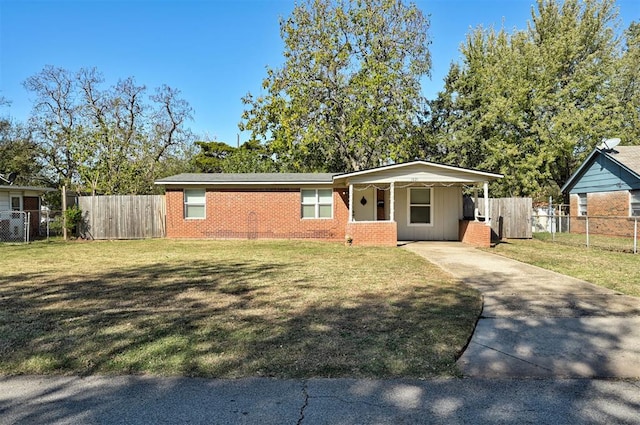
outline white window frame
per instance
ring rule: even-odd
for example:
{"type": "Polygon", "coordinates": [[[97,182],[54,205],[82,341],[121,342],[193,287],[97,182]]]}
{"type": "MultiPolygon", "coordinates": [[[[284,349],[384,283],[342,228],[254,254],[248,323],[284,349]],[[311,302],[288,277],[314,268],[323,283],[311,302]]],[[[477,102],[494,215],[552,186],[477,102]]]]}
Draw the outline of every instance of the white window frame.
{"type": "Polygon", "coordinates": [[[635,217],[640,216],[640,188],[635,190],[629,190],[629,215],[635,217]]]}
{"type": "Polygon", "coordinates": [[[183,213],[184,219],[189,220],[202,220],[206,219],[207,212],[206,209],[206,189],[191,188],[189,189],[183,189],[183,213]],[[188,214],[188,206],[200,206],[204,207],[204,212],[202,217],[198,216],[190,217],[188,214]],[[190,202],[189,199],[188,192],[198,192],[199,196],[204,200],[201,202],[190,202]]]}
{"type": "Polygon", "coordinates": [[[22,211],[23,209],[23,201],[22,196],[14,194],[10,194],[10,209],[13,211],[22,211]],[[14,204],[14,200],[16,199],[18,200],[18,204],[16,207],[14,204]]]}
{"type": "Polygon", "coordinates": [[[308,220],[315,219],[324,220],[333,219],[334,212],[333,203],[333,188],[302,188],[300,191],[300,216],[302,220],[308,220]],[[331,213],[330,217],[320,217],[320,206],[331,206],[331,213]],[[330,193],[331,203],[320,202],[320,191],[329,191],[330,193]],[[304,207],[312,205],[314,206],[314,217],[304,217],[304,207]],[[303,192],[309,192],[314,191],[314,202],[304,202],[304,197],[303,192]]]}
{"type": "Polygon", "coordinates": [[[577,194],[578,198],[578,216],[587,216],[587,193],[579,193],[577,194]]]}
{"type": "Polygon", "coordinates": [[[434,227],[433,218],[434,214],[433,201],[433,188],[423,187],[409,187],[407,194],[407,226],[424,227],[434,227]],[[411,208],[414,206],[418,206],[422,207],[429,206],[429,223],[411,223],[411,208]],[[411,193],[415,190],[429,190],[429,204],[415,203],[411,203],[411,193]]]}

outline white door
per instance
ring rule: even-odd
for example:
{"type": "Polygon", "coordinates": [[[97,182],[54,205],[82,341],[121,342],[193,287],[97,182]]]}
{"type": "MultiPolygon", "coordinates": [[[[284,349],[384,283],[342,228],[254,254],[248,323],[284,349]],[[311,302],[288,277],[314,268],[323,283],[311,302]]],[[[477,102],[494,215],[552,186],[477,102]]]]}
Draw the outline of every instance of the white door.
{"type": "Polygon", "coordinates": [[[11,211],[15,211],[15,213],[11,213],[9,224],[9,235],[11,239],[18,240],[22,239],[24,231],[24,213],[21,212],[23,208],[22,205],[22,195],[10,194],[10,201],[11,211]]]}

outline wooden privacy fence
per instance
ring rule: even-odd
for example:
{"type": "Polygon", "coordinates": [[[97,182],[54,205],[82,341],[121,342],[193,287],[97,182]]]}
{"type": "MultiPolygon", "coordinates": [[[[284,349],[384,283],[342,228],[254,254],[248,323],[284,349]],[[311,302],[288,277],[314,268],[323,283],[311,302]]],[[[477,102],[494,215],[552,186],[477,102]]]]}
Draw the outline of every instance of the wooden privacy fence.
{"type": "Polygon", "coordinates": [[[160,238],[165,236],[165,218],[166,212],[165,199],[164,195],[116,195],[112,196],[82,196],[78,198],[78,206],[82,210],[84,220],[82,232],[86,237],[94,239],[129,239],[160,238]]]}
{"type": "MultiPolygon", "coordinates": [[[[532,203],[532,198],[489,198],[489,215],[491,220],[492,238],[498,240],[506,238],[521,239],[527,239],[532,238],[532,227],[531,223],[532,203]]],[[[465,196],[464,200],[465,208],[465,216],[470,209],[472,212],[475,207],[473,198],[465,196]]],[[[482,215],[484,212],[484,198],[479,198],[477,207],[482,215]]]]}

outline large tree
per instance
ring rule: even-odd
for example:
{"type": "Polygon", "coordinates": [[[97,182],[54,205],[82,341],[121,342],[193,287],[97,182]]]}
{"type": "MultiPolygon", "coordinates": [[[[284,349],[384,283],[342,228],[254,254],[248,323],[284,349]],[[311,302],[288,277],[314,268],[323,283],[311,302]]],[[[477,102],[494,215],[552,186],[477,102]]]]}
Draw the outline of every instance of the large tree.
{"type": "MultiPolygon", "coordinates": [[[[17,175],[16,184],[31,185],[41,184],[40,167],[38,163],[38,157],[37,146],[33,141],[30,133],[25,126],[15,122],[8,117],[0,115],[0,174],[6,180],[12,172],[17,175]]],[[[11,102],[3,96],[0,96],[0,107],[9,106],[11,102]]],[[[0,185],[7,183],[0,179],[0,185]]]]}
{"type": "Polygon", "coordinates": [[[244,173],[275,172],[279,171],[274,160],[271,158],[271,154],[265,146],[256,140],[250,140],[235,148],[223,142],[215,141],[199,141],[195,143],[201,150],[194,157],[194,162],[197,172],[218,173],[244,173]]]}
{"type": "Polygon", "coordinates": [[[444,91],[430,105],[429,116],[424,128],[426,136],[423,148],[433,158],[466,166],[486,169],[504,174],[505,178],[494,184],[495,195],[545,197],[559,194],[559,189],[592,148],[606,137],[621,136],[627,144],[635,141],[624,130],[626,123],[623,106],[620,100],[620,83],[615,74],[624,73],[633,81],[634,66],[619,67],[623,49],[615,33],[618,23],[614,0],[538,0],[536,8],[532,8],[532,19],[526,30],[505,31],[479,28],[470,33],[461,47],[462,64],[453,64],[446,79],[444,91]]]}
{"type": "Polygon", "coordinates": [[[283,67],[268,70],[263,83],[264,94],[257,97],[249,94],[243,99],[247,107],[240,125],[241,130],[251,130],[253,137],[265,140],[283,170],[296,171],[324,170],[331,171],[350,171],[379,165],[387,161],[405,159],[408,155],[418,113],[422,105],[420,79],[429,74],[431,62],[428,47],[428,20],[415,5],[396,0],[308,0],[296,5],[291,15],[280,22],[281,35],[285,44],[283,67]]]}
{"type": "Polygon", "coordinates": [[[51,175],[58,178],[61,184],[66,184],[80,190],[109,194],[139,194],[150,193],[154,190],[153,182],[164,169],[175,169],[175,163],[184,160],[184,151],[189,148],[192,136],[185,123],[191,118],[191,109],[187,102],[180,98],[178,91],[167,86],[162,86],[149,95],[145,86],[136,84],[133,78],[122,79],[114,86],[103,89],[104,79],[96,69],[80,69],[77,73],[48,65],[41,72],[25,80],[25,87],[36,95],[36,101],[30,121],[44,161],[51,175]]]}

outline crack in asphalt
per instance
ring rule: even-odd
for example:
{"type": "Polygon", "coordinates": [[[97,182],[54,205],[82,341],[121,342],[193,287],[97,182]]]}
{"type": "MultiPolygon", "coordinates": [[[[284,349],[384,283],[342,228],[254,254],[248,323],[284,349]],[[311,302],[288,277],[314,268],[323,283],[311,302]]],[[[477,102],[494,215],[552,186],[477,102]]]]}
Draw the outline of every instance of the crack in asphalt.
{"type": "Polygon", "coordinates": [[[308,406],[309,402],[309,396],[308,391],[307,382],[305,379],[302,383],[303,404],[300,409],[300,414],[297,423],[297,425],[302,425],[305,415],[305,411],[308,406]]]}

